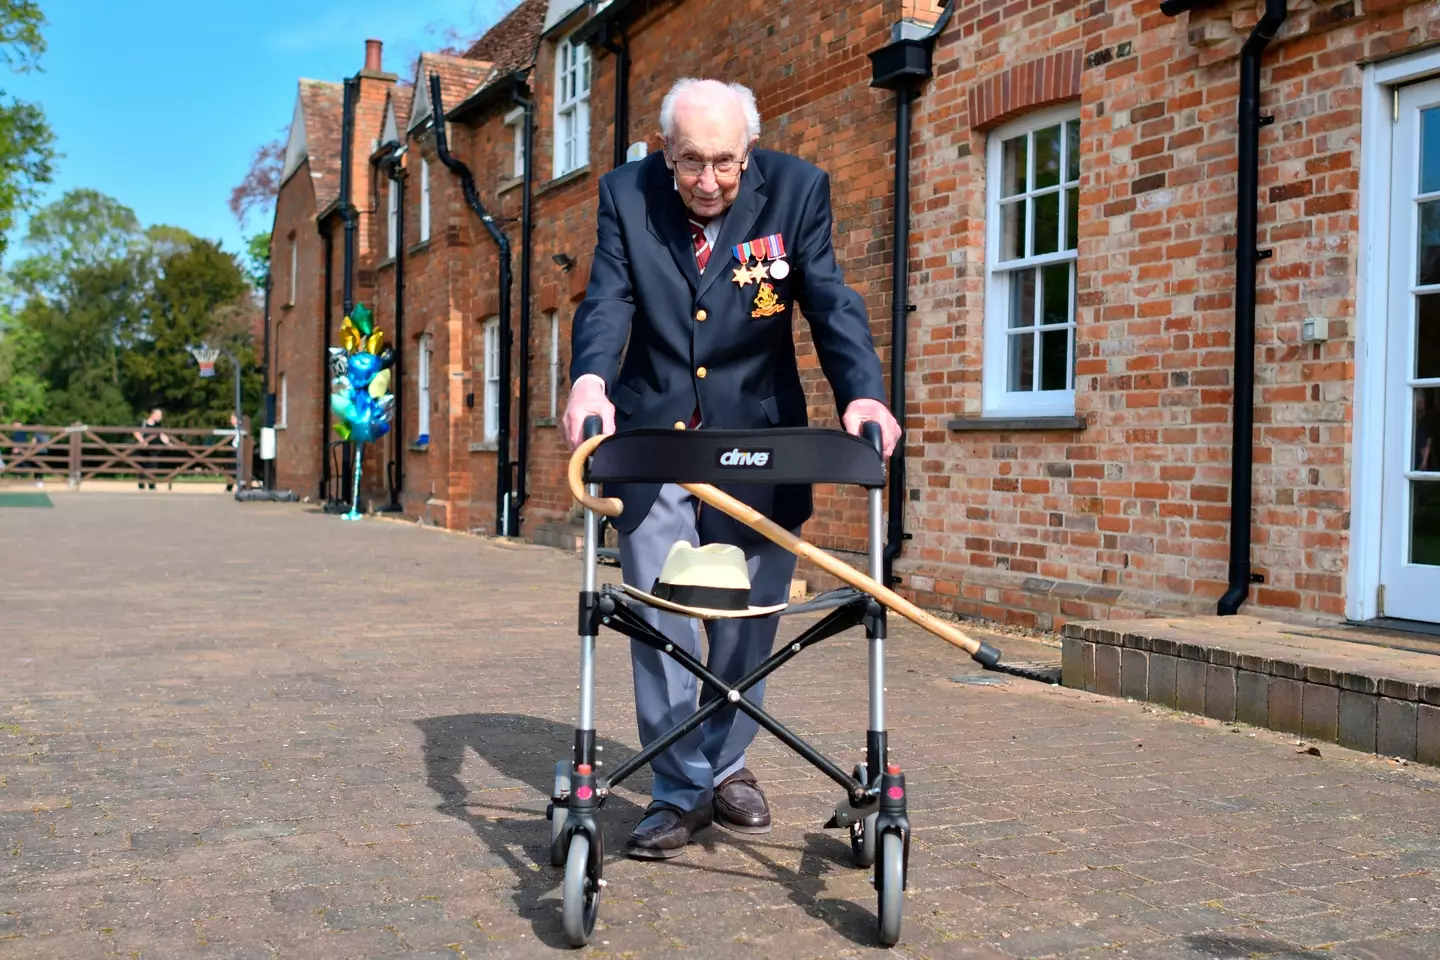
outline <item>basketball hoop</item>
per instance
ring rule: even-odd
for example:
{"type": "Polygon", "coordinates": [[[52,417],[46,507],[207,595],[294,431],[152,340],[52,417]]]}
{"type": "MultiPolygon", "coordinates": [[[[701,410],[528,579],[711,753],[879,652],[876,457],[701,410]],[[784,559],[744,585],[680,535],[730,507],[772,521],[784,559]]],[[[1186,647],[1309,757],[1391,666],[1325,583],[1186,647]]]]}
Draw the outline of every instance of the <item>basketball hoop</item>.
{"type": "Polygon", "coordinates": [[[215,364],[220,352],[217,348],[204,346],[191,347],[190,351],[199,365],[199,374],[201,378],[209,378],[214,376],[215,364]]]}

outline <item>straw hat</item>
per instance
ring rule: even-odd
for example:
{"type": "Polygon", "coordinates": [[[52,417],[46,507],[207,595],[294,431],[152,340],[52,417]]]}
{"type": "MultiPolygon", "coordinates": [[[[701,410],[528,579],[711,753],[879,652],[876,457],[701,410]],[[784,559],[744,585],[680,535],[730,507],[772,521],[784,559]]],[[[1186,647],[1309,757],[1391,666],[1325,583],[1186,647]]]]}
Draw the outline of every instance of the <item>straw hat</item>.
{"type": "Polygon", "coordinates": [[[785,603],[770,606],[753,606],[749,601],[751,586],[744,552],[736,545],[717,543],[696,547],[685,541],[674,543],[651,591],[646,592],[627,584],[622,585],[625,591],[655,606],[693,617],[711,619],[765,616],[785,609],[785,603]]]}

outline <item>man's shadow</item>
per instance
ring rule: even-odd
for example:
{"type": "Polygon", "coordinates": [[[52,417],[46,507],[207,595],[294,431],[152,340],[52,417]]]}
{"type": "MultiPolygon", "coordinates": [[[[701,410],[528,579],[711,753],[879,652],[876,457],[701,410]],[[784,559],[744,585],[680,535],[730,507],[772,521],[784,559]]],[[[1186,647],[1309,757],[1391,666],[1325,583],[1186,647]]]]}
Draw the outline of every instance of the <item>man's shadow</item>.
{"type": "MultiPolygon", "coordinates": [[[[414,721],[424,735],[423,755],[428,786],[440,797],[436,809],[465,823],[517,877],[514,899],[519,915],[530,921],[538,939],[552,947],[569,947],[562,929],[559,896],[562,871],[550,865],[550,821],[544,817],[544,807],[551,795],[556,761],[573,756],[574,727],[551,720],[523,714],[457,714],[414,721]],[[504,779],[520,781],[533,790],[531,805],[507,806],[472,796],[460,774],[467,746],[504,779]]],[[[613,791],[605,802],[598,819],[602,829],[607,860],[622,849],[629,832],[643,815],[643,808],[613,791]]],[[[597,736],[598,757],[608,769],[635,751],[626,745],[597,736]]],[[[641,771],[625,785],[646,794],[649,777],[641,771]]],[[[488,775],[478,771],[470,781],[483,784],[488,775]]]]}

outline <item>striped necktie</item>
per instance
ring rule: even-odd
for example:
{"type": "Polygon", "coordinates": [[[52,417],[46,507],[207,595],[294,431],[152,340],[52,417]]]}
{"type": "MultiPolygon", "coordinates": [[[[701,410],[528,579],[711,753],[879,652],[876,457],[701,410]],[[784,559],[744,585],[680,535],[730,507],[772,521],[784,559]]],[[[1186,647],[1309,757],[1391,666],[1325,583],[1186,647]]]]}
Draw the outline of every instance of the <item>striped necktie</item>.
{"type": "Polygon", "coordinates": [[[711,245],[705,234],[705,230],[708,220],[701,220],[691,214],[689,220],[699,273],[704,273],[711,251],[711,245]]]}

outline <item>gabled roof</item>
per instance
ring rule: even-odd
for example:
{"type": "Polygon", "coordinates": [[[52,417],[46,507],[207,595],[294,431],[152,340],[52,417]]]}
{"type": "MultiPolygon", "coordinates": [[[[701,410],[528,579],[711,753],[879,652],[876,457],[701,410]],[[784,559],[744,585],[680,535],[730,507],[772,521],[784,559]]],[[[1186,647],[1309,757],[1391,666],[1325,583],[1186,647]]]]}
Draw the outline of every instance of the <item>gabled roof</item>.
{"type": "Polygon", "coordinates": [[[524,0],[519,5],[476,41],[466,53],[466,58],[491,62],[493,66],[491,75],[486,82],[529,66],[533,62],[536,44],[546,13],[549,0],[524,0]]]}
{"type": "Polygon", "coordinates": [[[448,105],[458,102],[467,93],[483,82],[492,72],[492,64],[487,61],[424,52],[418,60],[416,75],[416,93],[406,128],[412,131],[432,114],[429,87],[429,78],[432,73],[439,74],[442,100],[448,105]]]}
{"type": "Polygon", "coordinates": [[[339,183],[343,102],[343,86],[337,83],[301,78],[299,84],[281,180],[282,184],[308,159],[317,209],[323,209],[339,195],[339,183]]]}
{"type": "Polygon", "coordinates": [[[382,128],[377,143],[380,147],[391,142],[402,142],[401,131],[407,130],[409,117],[414,100],[415,88],[409,84],[397,83],[388,93],[382,128]]]}

